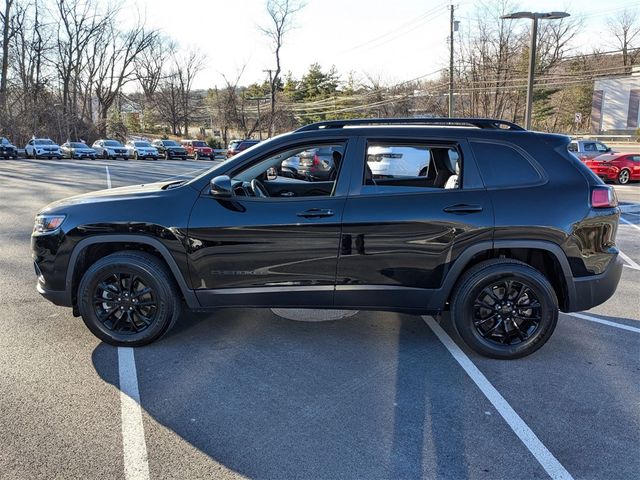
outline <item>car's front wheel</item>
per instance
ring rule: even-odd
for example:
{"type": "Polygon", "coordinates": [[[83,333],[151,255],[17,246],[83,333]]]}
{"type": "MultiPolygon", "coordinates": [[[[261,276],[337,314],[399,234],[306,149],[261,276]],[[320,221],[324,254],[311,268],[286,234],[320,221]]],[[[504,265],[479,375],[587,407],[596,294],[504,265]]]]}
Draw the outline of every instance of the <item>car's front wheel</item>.
{"type": "Polygon", "coordinates": [[[91,332],[104,342],[119,346],[139,346],[149,344],[167,332],[175,322],[180,313],[181,302],[175,282],[166,265],[153,255],[145,252],[127,251],[112,254],[102,258],[92,265],[83,276],[78,289],[78,307],[84,322],[91,332]]]}
{"type": "Polygon", "coordinates": [[[452,297],[451,306],[451,313],[454,326],[467,345],[480,354],[499,359],[513,359],[527,356],[542,347],[550,337],[556,327],[558,316],[558,300],[552,285],[542,273],[525,263],[508,259],[492,259],[480,263],[467,271],[459,280],[452,297]]]}

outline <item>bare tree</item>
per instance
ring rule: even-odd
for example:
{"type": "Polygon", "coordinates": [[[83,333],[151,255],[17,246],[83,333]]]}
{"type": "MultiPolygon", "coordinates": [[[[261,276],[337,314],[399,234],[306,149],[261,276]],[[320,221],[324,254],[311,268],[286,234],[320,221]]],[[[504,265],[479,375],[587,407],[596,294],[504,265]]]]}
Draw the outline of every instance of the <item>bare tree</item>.
{"type": "Polygon", "coordinates": [[[0,74],[0,119],[4,119],[6,111],[8,74],[9,56],[9,44],[14,32],[12,29],[11,14],[11,9],[14,3],[14,0],[5,0],[5,10],[0,12],[0,20],[2,23],[2,48],[0,74]]]}
{"type": "Polygon", "coordinates": [[[101,32],[101,46],[98,51],[99,59],[99,66],[95,83],[95,94],[99,104],[100,125],[101,133],[106,134],[108,111],[120,94],[124,85],[134,79],[133,72],[133,60],[150,46],[157,34],[155,30],[145,30],[144,24],[140,23],[127,32],[119,32],[112,24],[101,32]]]}
{"type": "Polygon", "coordinates": [[[185,135],[188,135],[190,115],[190,98],[194,80],[197,74],[203,69],[204,65],[205,56],[194,50],[189,50],[186,55],[174,56],[174,60],[175,64],[180,91],[181,105],[183,114],[184,130],[185,135]]]}
{"type": "Polygon", "coordinates": [[[636,10],[625,9],[617,16],[608,20],[607,24],[610,31],[616,39],[616,45],[622,52],[623,65],[626,67],[633,64],[638,53],[637,51],[631,52],[640,41],[640,21],[636,10]]]}
{"type": "Polygon", "coordinates": [[[281,71],[281,50],[285,36],[293,27],[293,16],[303,8],[305,4],[294,0],[267,0],[266,8],[269,18],[269,26],[259,28],[270,40],[275,57],[276,65],[274,70],[269,70],[270,98],[269,135],[273,137],[275,120],[277,89],[279,84],[281,71]]]}

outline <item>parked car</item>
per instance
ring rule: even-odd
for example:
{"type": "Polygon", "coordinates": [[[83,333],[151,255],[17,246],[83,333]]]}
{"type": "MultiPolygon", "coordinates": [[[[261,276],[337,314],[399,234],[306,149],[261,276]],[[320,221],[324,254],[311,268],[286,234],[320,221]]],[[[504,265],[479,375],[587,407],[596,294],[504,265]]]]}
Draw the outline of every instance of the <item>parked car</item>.
{"type": "Polygon", "coordinates": [[[198,160],[204,158],[208,158],[213,160],[215,156],[213,149],[205,142],[201,140],[183,140],[181,143],[183,147],[186,151],[188,156],[193,158],[194,160],[198,160]]]}
{"type": "Polygon", "coordinates": [[[17,148],[12,144],[10,142],[6,137],[0,137],[0,156],[6,159],[11,158],[16,159],[18,155],[17,152],[17,148]]]}
{"type": "Polygon", "coordinates": [[[611,153],[612,149],[603,143],[598,141],[590,140],[572,140],[568,146],[568,150],[576,155],[580,160],[585,161],[596,157],[605,153],[611,153]]]}
{"type": "Polygon", "coordinates": [[[640,153],[608,153],[599,156],[591,160],[587,160],[585,163],[596,175],[606,181],[613,181],[622,185],[627,184],[631,181],[640,181],[640,153]]]}
{"type": "Polygon", "coordinates": [[[244,139],[246,140],[235,140],[231,141],[229,145],[228,145],[226,157],[229,158],[261,142],[258,140],[244,139]]]}
{"type": "Polygon", "coordinates": [[[300,152],[299,157],[298,174],[303,177],[309,177],[320,180],[327,180],[336,175],[340,160],[342,157],[342,147],[320,147],[300,152]]]}
{"type": "Polygon", "coordinates": [[[623,269],[615,239],[620,214],[615,192],[567,150],[568,136],[527,131],[510,122],[486,119],[410,119],[342,120],[319,122],[271,139],[194,178],[118,188],[73,197],[47,205],[36,216],[31,243],[39,293],[56,304],[70,307],[99,339],[118,346],[146,345],[164,335],[180,316],[181,305],[200,310],[242,306],[381,310],[434,315],[448,309],[453,326],[470,348],[489,357],[511,359],[531,354],[545,344],[556,327],[559,313],[586,310],[605,302],[615,292],[623,269]],[[425,146],[431,152],[428,177],[374,179],[367,161],[367,147],[425,146]],[[344,152],[341,166],[332,180],[281,178],[273,173],[285,158],[324,147],[344,152]]]}
{"type": "Polygon", "coordinates": [[[160,156],[166,160],[175,159],[180,159],[185,160],[187,157],[187,151],[179,144],[175,141],[171,140],[163,140],[159,139],[152,142],[152,146],[156,148],[160,156]]]}
{"type": "Polygon", "coordinates": [[[119,141],[111,139],[98,139],[92,146],[97,155],[105,159],[114,159],[121,158],[125,160],[131,156],[130,151],[123,145],[119,141]]]}
{"type": "Polygon", "coordinates": [[[429,148],[424,146],[389,147],[385,146],[370,146],[367,151],[367,163],[372,172],[374,178],[382,178],[426,176],[431,157],[429,148]]]}
{"type": "Polygon", "coordinates": [[[47,138],[34,138],[29,141],[25,147],[25,154],[26,158],[46,158],[50,159],[55,158],[61,159],[62,155],[59,145],[47,138]]]}
{"type": "Polygon", "coordinates": [[[85,158],[92,159],[96,159],[96,151],[88,146],[82,142],[66,142],[61,145],[60,149],[63,156],[70,159],[80,159],[85,158]]]}
{"type": "Polygon", "coordinates": [[[299,173],[300,163],[300,155],[293,155],[286,158],[281,162],[279,174],[286,177],[295,178],[304,177],[299,173]]]}
{"type": "Polygon", "coordinates": [[[133,157],[135,160],[142,159],[150,158],[156,161],[159,157],[159,151],[147,141],[133,140],[127,142],[126,146],[129,151],[129,155],[133,157]]]}

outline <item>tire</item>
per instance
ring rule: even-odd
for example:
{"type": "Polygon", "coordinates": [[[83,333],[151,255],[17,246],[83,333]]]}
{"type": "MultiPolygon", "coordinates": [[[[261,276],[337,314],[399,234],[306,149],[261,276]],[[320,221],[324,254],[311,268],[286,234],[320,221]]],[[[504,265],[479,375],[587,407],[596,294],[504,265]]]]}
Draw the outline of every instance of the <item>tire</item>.
{"type": "Polygon", "coordinates": [[[546,343],[555,329],[558,317],[558,300],[553,287],[544,275],[532,267],[520,261],[509,259],[492,259],[477,264],[462,275],[454,290],[451,303],[451,315],[454,326],[467,345],[476,352],[489,357],[499,359],[516,359],[532,354],[546,343]],[[479,302],[488,307],[479,306],[479,302]]]}
{"type": "Polygon", "coordinates": [[[143,346],[155,341],[171,329],[180,314],[181,302],[178,288],[167,266],[152,254],[136,251],[122,251],[103,257],[90,266],[83,276],[77,292],[79,310],[85,324],[94,335],[104,342],[118,346],[143,346]],[[104,302],[93,300],[97,297],[104,298],[104,302]],[[104,316],[103,321],[98,316],[104,316]]]}
{"type": "Polygon", "coordinates": [[[108,160],[109,159],[109,155],[107,151],[105,149],[102,153],[102,158],[106,160],[108,160]]]}
{"type": "Polygon", "coordinates": [[[620,185],[625,185],[629,183],[630,179],[630,173],[628,169],[622,169],[616,178],[616,183],[620,185]]]}

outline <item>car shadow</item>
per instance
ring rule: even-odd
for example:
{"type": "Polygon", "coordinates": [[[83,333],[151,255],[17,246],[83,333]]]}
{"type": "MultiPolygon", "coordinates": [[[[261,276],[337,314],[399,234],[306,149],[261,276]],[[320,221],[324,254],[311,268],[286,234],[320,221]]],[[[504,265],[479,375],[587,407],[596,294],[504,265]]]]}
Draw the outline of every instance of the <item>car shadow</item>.
{"type": "MultiPolygon", "coordinates": [[[[170,336],[135,352],[142,408],[155,420],[225,467],[250,478],[469,478],[469,456],[485,453],[489,459],[493,448],[482,439],[487,435],[469,420],[477,406],[469,400],[468,380],[461,369],[451,368],[451,358],[420,317],[367,312],[342,320],[317,323],[291,321],[275,316],[268,310],[231,309],[205,315],[187,312],[170,336]],[[474,453],[466,452],[469,444],[474,443],[474,453]],[[475,445],[487,444],[478,450],[475,445]]],[[[92,353],[93,364],[100,377],[118,388],[117,349],[102,343],[92,353]]],[[[153,455],[150,451],[150,466],[153,470],[153,455]]]]}

